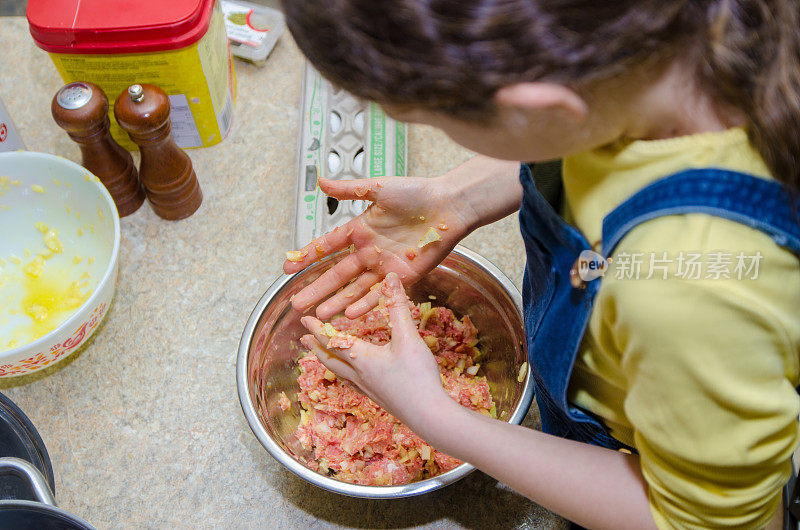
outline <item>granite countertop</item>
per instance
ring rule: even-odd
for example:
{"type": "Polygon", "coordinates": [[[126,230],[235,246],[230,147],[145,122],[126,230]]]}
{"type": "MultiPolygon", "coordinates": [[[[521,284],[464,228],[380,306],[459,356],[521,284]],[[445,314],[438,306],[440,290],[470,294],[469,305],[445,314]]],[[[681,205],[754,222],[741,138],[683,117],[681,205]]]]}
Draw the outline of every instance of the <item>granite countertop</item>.
{"type": "MultiPolygon", "coordinates": [[[[241,412],[235,384],[235,356],[242,329],[255,303],[280,272],[285,250],[291,247],[298,111],[303,58],[287,33],[263,68],[237,61],[238,95],[233,131],[225,141],[215,147],[189,151],[204,193],[204,204],[192,218],[178,222],[162,221],[146,206],[122,221],[118,287],[107,318],[86,346],[59,365],[27,377],[0,380],[0,389],[21,407],[37,427],[49,451],[55,471],[57,504],[101,528],[319,528],[323,527],[526,528],[565,528],[564,521],[480,472],[432,494],[406,500],[372,501],[344,497],[318,489],[289,473],[264,450],[250,430],[241,412]]],[[[79,162],[78,148],[51,119],[49,102],[62,83],[46,53],[34,46],[23,17],[0,18],[0,93],[29,149],[61,155],[79,162]]],[[[514,216],[469,235],[464,244],[490,259],[519,285],[525,256],[514,216]]],[[[409,173],[434,176],[471,155],[428,127],[409,127],[409,173]]]]}

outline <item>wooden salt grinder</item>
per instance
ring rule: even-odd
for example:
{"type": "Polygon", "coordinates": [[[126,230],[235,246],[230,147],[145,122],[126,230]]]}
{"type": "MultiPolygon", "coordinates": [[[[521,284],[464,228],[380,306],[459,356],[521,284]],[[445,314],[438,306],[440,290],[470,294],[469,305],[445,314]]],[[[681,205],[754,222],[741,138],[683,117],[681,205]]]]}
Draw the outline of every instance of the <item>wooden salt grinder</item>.
{"type": "Polygon", "coordinates": [[[179,220],[190,216],[198,209],[202,202],[202,193],[189,156],[178,147],[171,136],[170,103],[168,96],[158,86],[147,84],[134,84],[120,94],[115,102],[114,113],[117,121],[139,147],[141,154],[139,176],[148,199],[155,213],[166,220],[179,220]]]}
{"type": "Polygon", "coordinates": [[[139,182],[136,168],[130,154],[112,139],[109,132],[108,101],[103,91],[96,85],[86,82],[78,82],[66,85],[57,92],[51,103],[51,112],[56,123],[79,145],[82,155],[82,165],[100,179],[114,200],[120,217],[132,214],[143,204],[145,195],[139,182]]]}

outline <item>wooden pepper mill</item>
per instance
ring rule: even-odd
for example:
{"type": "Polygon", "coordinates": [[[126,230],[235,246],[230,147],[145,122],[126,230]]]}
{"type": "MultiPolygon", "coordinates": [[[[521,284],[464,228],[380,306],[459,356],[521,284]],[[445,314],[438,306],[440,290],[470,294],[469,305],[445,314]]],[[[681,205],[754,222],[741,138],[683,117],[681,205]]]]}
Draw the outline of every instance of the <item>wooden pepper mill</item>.
{"type": "Polygon", "coordinates": [[[139,176],[147,197],[155,213],[164,219],[177,220],[189,217],[198,209],[202,202],[202,193],[190,159],[176,144],[171,135],[170,100],[163,90],[156,86],[148,84],[134,84],[120,94],[115,103],[114,112],[117,122],[139,147],[141,154],[139,176]]]}
{"type": "Polygon", "coordinates": [[[52,99],[51,110],[54,119],[80,147],[82,155],[82,165],[98,177],[108,190],[116,205],[119,215],[123,217],[136,211],[144,203],[145,195],[139,182],[136,168],[130,154],[111,138],[109,131],[108,102],[106,95],[98,86],[87,82],[69,83],[60,89],[52,99]]]}

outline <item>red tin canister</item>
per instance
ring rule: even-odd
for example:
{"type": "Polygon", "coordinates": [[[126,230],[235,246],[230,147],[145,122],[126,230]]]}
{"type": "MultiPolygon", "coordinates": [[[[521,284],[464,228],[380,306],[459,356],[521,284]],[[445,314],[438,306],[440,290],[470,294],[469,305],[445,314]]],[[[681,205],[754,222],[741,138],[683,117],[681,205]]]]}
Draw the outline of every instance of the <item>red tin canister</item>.
{"type": "MultiPolygon", "coordinates": [[[[37,45],[48,52],[65,83],[87,81],[98,85],[107,94],[118,94],[132,84],[152,83],[163,89],[170,97],[173,136],[180,147],[196,147],[214,145],[225,137],[231,126],[235,93],[235,78],[221,10],[214,0],[29,0],[27,10],[30,31],[37,45]]],[[[134,145],[116,123],[112,115],[111,133],[115,140],[128,149],[136,149],[134,145]]]]}

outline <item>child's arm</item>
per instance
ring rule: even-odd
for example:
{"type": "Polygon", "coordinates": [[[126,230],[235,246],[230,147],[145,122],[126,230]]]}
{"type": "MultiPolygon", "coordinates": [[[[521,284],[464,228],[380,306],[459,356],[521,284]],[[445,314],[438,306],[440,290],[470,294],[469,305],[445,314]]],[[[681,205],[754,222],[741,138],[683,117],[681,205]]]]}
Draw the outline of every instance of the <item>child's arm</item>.
{"type": "Polygon", "coordinates": [[[478,227],[495,221],[519,209],[523,190],[518,179],[520,164],[478,156],[438,178],[389,177],[350,181],[320,180],[320,187],[327,194],[338,199],[361,199],[374,202],[366,212],[343,226],[309,243],[283,264],[285,273],[297,272],[326,256],[353,246],[351,254],[294,297],[293,306],[301,312],[347,285],[343,290],[318,306],[317,315],[325,320],[347,307],[346,316],[354,318],[369,311],[377,303],[378,294],[369,290],[390,272],[396,272],[405,285],[410,285],[438,265],[461,239],[478,227]],[[420,241],[431,227],[442,239],[419,248],[420,241]]]}
{"type": "Polygon", "coordinates": [[[651,513],[647,488],[637,456],[563,439],[534,430],[492,419],[460,406],[445,394],[430,409],[428,414],[411,421],[410,428],[439,450],[459,459],[468,462],[546,508],[587,528],[628,529],[642,530],[656,527],[651,513]]]}
{"type": "Polygon", "coordinates": [[[464,408],[449,397],[442,388],[437,365],[430,351],[420,337],[407,305],[407,298],[397,277],[392,274],[387,277],[382,290],[387,299],[392,329],[392,343],[384,346],[375,346],[359,340],[347,350],[325,349],[328,338],[323,334],[322,322],[312,317],[303,317],[303,323],[315,336],[303,336],[303,344],[314,352],[323,363],[339,375],[352,381],[363,391],[439,450],[472,464],[542,505],[580,524],[591,528],[638,529],[656,528],[649,507],[647,487],[640,470],[638,457],[561,439],[519,426],[488,418],[464,408]]]}

